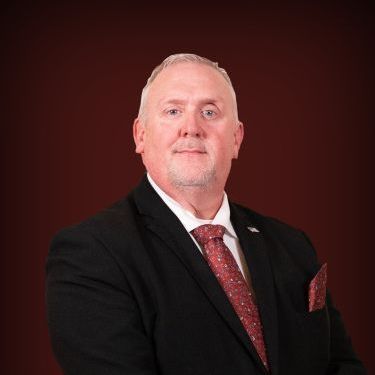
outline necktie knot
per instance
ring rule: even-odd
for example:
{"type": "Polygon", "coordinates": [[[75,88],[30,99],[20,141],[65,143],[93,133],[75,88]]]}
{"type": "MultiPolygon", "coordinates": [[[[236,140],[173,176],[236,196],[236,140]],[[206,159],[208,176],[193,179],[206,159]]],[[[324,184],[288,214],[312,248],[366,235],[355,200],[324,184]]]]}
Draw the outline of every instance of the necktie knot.
{"type": "Polygon", "coordinates": [[[222,239],[225,231],[225,227],[221,225],[219,225],[206,224],[198,227],[191,231],[191,232],[193,236],[200,245],[204,246],[206,243],[215,238],[219,238],[222,239]]]}

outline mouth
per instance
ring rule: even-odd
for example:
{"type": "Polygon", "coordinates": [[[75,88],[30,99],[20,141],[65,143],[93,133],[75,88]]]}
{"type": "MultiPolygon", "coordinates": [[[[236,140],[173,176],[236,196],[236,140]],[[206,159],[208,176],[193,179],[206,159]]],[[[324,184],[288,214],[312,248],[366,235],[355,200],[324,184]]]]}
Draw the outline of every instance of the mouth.
{"type": "Polygon", "coordinates": [[[191,140],[183,140],[177,141],[172,150],[174,154],[187,155],[193,155],[191,156],[206,154],[207,152],[206,147],[202,141],[195,140],[189,139],[191,140]]]}
{"type": "Polygon", "coordinates": [[[182,149],[184,150],[179,150],[174,153],[181,154],[204,154],[207,152],[197,149],[182,149]]]}

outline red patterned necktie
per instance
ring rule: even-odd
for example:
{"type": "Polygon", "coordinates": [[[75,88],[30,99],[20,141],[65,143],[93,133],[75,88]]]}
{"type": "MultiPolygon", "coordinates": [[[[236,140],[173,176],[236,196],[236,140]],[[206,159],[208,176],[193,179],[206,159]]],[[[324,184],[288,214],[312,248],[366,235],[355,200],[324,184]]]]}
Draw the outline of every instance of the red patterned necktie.
{"type": "Polygon", "coordinates": [[[269,369],[267,359],[260,318],[258,310],[252,294],[231,252],[225,244],[223,240],[223,235],[225,231],[225,226],[205,224],[198,227],[191,232],[194,237],[203,249],[203,253],[211,269],[215,275],[226,294],[257,351],[258,354],[267,370],[269,369]]]}

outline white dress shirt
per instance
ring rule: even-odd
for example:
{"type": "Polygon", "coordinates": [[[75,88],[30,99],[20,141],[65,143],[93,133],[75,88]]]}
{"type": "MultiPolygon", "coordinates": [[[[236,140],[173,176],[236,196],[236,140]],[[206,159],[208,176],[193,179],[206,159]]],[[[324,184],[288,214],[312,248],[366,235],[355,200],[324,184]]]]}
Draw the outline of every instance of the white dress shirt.
{"type": "Polygon", "coordinates": [[[204,224],[219,224],[225,227],[225,232],[223,238],[224,242],[231,252],[239,267],[246,281],[249,283],[250,279],[243,253],[240,246],[238,238],[230,220],[230,209],[228,201],[227,194],[223,191],[223,200],[221,206],[215,216],[212,220],[206,220],[195,217],[194,214],[185,209],[162,190],[154,181],[147,172],[147,177],[151,185],[164,202],[172,211],[176,215],[191,237],[199,250],[202,254],[202,249],[190,232],[197,227],[204,224]]]}

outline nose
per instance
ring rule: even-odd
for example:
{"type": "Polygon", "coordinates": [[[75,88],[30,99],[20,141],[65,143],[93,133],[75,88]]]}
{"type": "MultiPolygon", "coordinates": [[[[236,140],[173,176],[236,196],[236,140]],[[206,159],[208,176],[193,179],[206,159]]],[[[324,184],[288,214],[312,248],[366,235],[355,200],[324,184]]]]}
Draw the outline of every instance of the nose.
{"type": "Polygon", "coordinates": [[[194,114],[193,113],[191,114],[186,114],[183,119],[181,125],[180,132],[180,136],[185,137],[202,137],[203,133],[203,129],[200,123],[200,119],[194,114]]]}

